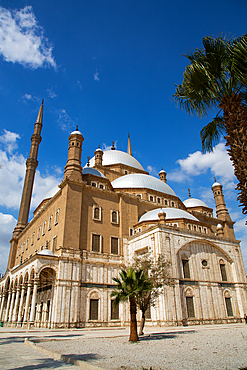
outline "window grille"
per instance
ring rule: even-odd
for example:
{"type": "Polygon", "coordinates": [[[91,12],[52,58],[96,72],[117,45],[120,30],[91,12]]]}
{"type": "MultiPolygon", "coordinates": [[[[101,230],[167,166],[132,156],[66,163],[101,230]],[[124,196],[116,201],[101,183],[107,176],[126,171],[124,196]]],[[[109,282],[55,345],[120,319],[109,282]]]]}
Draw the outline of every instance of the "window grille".
{"type": "Polygon", "coordinates": [[[227,281],[227,277],[225,265],[226,264],[220,263],[220,269],[221,273],[222,281],[227,281]]]}
{"type": "Polygon", "coordinates": [[[186,297],[186,302],[187,308],[188,318],[193,318],[195,317],[194,306],[193,297],[186,297]]]}
{"type": "Polygon", "coordinates": [[[182,260],[183,268],[183,272],[185,280],[186,279],[190,279],[190,271],[189,264],[189,260],[182,260]]]}
{"type": "Polygon", "coordinates": [[[227,312],[227,316],[229,317],[233,316],[233,311],[232,307],[231,298],[229,298],[225,297],[225,300],[227,312]]]}
{"type": "Polygon", "coordinates": [[[100,300],[96,299],[90,299],[90,306],[89,319],[92,320],[98,320],[98,301],[100,300]]]}
{"type": "Polygon", "coordinates": [[[114,254],[118,254],[118,245],[119,241],[118,238],[114,237],[111,237],[111,253],[114,254]]]}
{"type": "Polygon", "coordinates": [[[111,320],[115,320],[119,319],[119,305],[118,303],[114,309],[114,300],[111,300],[111,320]]]}
{"type": "Polygon", "coordinates": [[[100,235],[94,234],[92,234],[92,251],[96,252],[100,252],[100,235]]]}

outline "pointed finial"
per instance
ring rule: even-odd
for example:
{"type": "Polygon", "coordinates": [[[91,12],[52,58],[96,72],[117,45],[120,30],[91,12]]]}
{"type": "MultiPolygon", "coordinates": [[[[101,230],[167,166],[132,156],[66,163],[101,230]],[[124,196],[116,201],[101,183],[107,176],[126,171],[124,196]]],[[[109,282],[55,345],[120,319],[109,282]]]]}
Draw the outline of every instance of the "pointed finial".
{"type": "Polygon", "coordinates": [[[132,156],[132,151],[131,144],[130,135],[128,132],[128,144],[127,153],[132,156]]]}
{"type": "Polygon", "coordinates": [[[115,145],[114,141],[112,141],[112,145],[111,150],[115,150],[115,145]]]}
{"type": "Polygon", "coordinates": [[[216,177],[214,177],[214,181],[217,182],[216,177]]]}
{"type": "Polygon", "coordinates": [[[88,156],[87,159],[88,160],[87,163],[87,167],[91,167],[90,166],[89,160],[90,162],[90,156],[88,156]]]}
{"type": "Polygon", "coordinates": [[[43,119],[43,107],[44,99],[42,99],[42,101],[39,111],[37,118],[36,123],[38,123],[42,125],[43,119]]]}
{"type": "Polygon", "coordinates": [[[100,145],[98,147],[100,150],[100,145]]]}
{"type": "Polygon", "coordinates": [[[161,167],[161,171],[163,171],[163,167],[161,167]]]}
{"type": "Polygon", "coordinates": [[[189,198],[191,198],[191,193],[189,188],[188,187],[189,198]]]}
{"type": "Polygon", "coordinates": [[[76,127],[76,131],[78,131],[78,124],[76,127]]]}

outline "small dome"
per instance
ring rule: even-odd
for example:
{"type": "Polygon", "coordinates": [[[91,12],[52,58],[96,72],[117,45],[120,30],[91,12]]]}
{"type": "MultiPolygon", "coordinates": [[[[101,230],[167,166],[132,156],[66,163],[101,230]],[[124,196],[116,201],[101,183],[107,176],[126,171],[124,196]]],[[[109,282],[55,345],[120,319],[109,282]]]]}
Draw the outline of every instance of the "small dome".
{"type": "Polygon", "coordinates": [[[48,191],[46,195],[45,194],[44,199],[48,199],[53,197],[60,189],[58,186],[58,185],[52,188],[52,189],[48,191]]]}
{"type": "Polygon", "coordinates": [[[162,169],[161,170],[159,173],[159,174],[164,173],[166,174],[166,171],[162,169]]]}
{"type": "Polygon", "coordinates": [[[80,131],[76,130],[72,132],[71,133],[70,135],[74,134],[81,135],[82,137],[82,133],[80,131]]]}
{"type": "Polygon", "coordinates": [[[204,202],[198,199],[194,198],[189,198],[182,202],[184,203],[183,204],[187,207],[185,208],[200,207],[204,207],[209,208],[204,202]]]}
{"type": "Polygon", "coordinates": [[[37,254],[41,255],[54,256],[53,252],[52,251],[48,249],[45,249],[41,251],[37,254]]]}
{"type": "MultiPolygon", "coordinates": [[[[144,170],[141,164],[132,156],[127,153],[117,150],[107,150],[103,152],[103,158],[102,165],[104,166],[118,164],[122,164],[144,171],[144,170]]],[[[90,162],[90,167],[93,167],[95,164],[95,157],[94,157],[90,159],[89,164],[90,162]]]]}
{"type": "Polygon", "coordinates": [[[176,196],[175,192],[171,189],[171,187],[159,179],[155,177],[149,175],[143,174],[128,174],[130,175],[125,175],[113,181],[112,184],[113,188],[118,189],[131,188],[136,189],[145,188],[157,191],[162,193],[167,194],[174,196],[176,196]]]}
{"type": "Polygon", "coordinates": [[[217,229],[223,229],[223,226],[220,224],[218,224],[217,227],[217,229]]]}
{"type": "Polygon", "coordinates": [[[158,208],[147,212],[143,215],[140,217],[139,222],[146,221],[159,221],[158,213],[165,213],[166,215],[166,220],[175,219],[187,219],[195,221],[199,221],[196,217],[185,211],[180,209],[174,208],[158,208]]]}
{"type": "Polygon", "coordinates": [[[216,182],[212,185],[212,188],[216,186],[222,186],[220,183],[216,182]]]}
{"type": "Polygon", "coordinates": [[[88,174],[89,174],[100,177],[105,178],[106,178],[101,172],[94,168],[88,167],[84,167],[82,171],[82,173],[83,175],[88,174]]]}

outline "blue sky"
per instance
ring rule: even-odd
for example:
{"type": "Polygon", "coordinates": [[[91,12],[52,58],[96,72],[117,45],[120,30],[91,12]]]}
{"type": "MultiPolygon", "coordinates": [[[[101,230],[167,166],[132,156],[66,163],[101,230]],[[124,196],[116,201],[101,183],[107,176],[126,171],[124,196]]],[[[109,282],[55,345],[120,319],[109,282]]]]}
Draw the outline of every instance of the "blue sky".
{"type": "Polygon", "coordinates": [[[202,38],[208,35],[234,37],[242,35],[246,32],[247,0],[223,0],[202,2],[196,1],[121,0],[27,1],[0,1],[0,197],[0,272],[5,272],[11,234],[17,219],[26,159],[29,153],[31,136],[41,101],[44,97],[44,120],[32,206],[32,212],[48,190],[61,181],[67,158],[68,136],[77,124],[84,137],[83,164],[87,162],[87,156],[92,157],[95,149],[100,145],[104,148],[110,146],[112,141],[116,141],[117,149],[126,151],[128,131],[131,135],[133,154],[150,174],[157,176],[161,166],[166,170],[169,184],[182,200],[188,199],[188,187],[193,197],[201,199],[214,208],[214,203],[211,187],[215,176],[223,185],[227,206],[236,225],[236,237],[241,240],[244,259],[247,267],[247,228],[244,224],[246,219],[237,204],[235,188],[236,181],[230,161],[225,149],[223,138],[213,153],[202,155],[199,131],[213,116],[213,111],[204,119],[189,116],[178,108],[172,99],[176,84],[182,83],[182,76],[187,60],[183,55],[202,45],[202,38]]]}

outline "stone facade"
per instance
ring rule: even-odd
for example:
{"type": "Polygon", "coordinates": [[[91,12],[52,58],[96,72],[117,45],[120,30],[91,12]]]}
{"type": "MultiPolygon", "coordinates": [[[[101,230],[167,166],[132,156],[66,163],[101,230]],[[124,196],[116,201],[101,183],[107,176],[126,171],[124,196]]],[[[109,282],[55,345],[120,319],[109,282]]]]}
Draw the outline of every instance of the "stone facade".
{"type": "Polygon", "coordinates": [[[128,154],[113,149],[104,153],[100,148],[96,149],[94,158],[82,169],[81,160],[83,137],[77,128],[69,137],[68,159],[62,183],[50,191],[34,212],[33,219],[27,224],[26,215],[29,211],[34,171],[30,171],[30,163],[36,164],[41,134],[43,111],[43,104],[36,122],[27,169],[18,222],[12,237],[8,267],[4,277],[0,281],[0,319],[6,326],[31,327],[52,327],[50,328],[123,325],[129,322],[128,304],[122,304],[114,311],[110,294],[115,287],[112,278],[117,276],[120,268],[132,261],[134,255],[148,251],[155,259],[162,253],[171,264],[170,282],[157,300],[155,307],[151,307],[151,315],[147,325],[177,325],[241,321],[247,310],[247,282],[239,242],[235,238],[232,221],[225,204],[222,186],[216,182],[212,187],[216,204],[217,218],[213,218],[213,212],[204,202],[191,199],[183,203],[166,183],[166,173],[162,169],[159,180],[150,176],[132,156],[130,137],[128,143],[128,154]]]}

